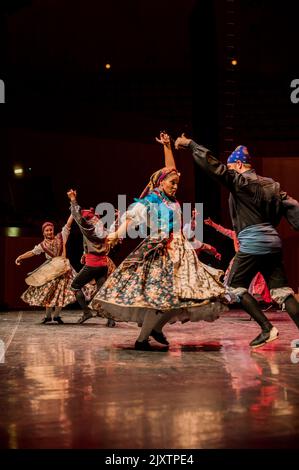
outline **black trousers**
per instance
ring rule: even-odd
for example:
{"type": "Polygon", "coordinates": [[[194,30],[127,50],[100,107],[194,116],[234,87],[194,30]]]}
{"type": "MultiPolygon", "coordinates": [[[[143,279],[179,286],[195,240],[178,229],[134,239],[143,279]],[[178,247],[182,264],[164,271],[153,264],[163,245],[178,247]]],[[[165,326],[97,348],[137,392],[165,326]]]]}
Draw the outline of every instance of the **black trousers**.
{"type": "Polygon", "coordinates": [[[71,286],[75,291],[76,299],[82,309],[84,313],[89,313],[89,309],[82,289],[85,285],[93,279],[95,279],[97,286],[97,291],[103,285],[107,277],[108,268],[107,266],[97,267],[84,266],[78,274],[74,279],[71,286]]]}
{"type": "Polygon", "coordinates": [[[272,289],[284,287],[288,287],[288,283],[282,259],[282,252],[280,251],[276,253],[263,255],[255,255],[238,252],[236,255],[228,278],[227,285],[234,288],[241,287],[248,289],[249,286],[254,276],[259,272],[263,275],[269,289],[272,289]]]}
{"type": "Polygon", "coordinates": [[[96,281],[98,289],[103,285],[107,277],[108,268],[107,266],[95,267],[91,267],[85,265],[80,271],[74,279],[71,285],[74,290],[80,290],[88,283],[93,279],[96,281]]]}

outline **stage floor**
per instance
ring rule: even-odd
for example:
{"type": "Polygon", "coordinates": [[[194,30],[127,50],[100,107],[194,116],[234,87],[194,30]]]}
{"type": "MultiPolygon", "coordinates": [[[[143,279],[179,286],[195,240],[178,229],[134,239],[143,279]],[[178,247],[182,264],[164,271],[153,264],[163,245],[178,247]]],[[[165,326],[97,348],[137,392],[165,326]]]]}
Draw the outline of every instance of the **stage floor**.
{"type": "Polygon", "coordinates": [[[75,324],[81,312],[66,310],[63,315],[66,325],[39,324],[44,312],[0,312],[0,338],[5,344],[5,355],[0,366],[0,444],[2,448],[74,448],[125,449],[279,448],[299,448],[299,353],[291,350],[291,341],[299,337],[299,333],[285,313],[272,311],[265,313],[281,332],[278,340],[254,351],[247,345],[260,332],[257,326],[244,312],[233,310],[214,323],[191,323],[167,325],[165,331],[170,342],[170,350],[164,351],[152,340],[158,351],[144,352],[133,350],[139,328],[134,324],[120,323],[114,328],[106,328],[104,319],[94,318],[81,325],[75,324]]]}

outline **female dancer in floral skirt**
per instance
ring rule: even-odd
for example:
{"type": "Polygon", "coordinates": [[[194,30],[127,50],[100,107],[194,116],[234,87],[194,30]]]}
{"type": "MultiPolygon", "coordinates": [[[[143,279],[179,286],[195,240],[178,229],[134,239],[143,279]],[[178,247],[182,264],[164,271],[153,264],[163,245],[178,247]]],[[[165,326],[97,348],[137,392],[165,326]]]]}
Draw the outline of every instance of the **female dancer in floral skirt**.
{"type": "MultiPolygon", "coordinates": [[[[76,275],[76,271],[71,267],[64,273],[57,276],[53,275],[53,279],[40,286],[30,286],[21,296],[22,300],[30,305],[45,307],[46,311],[45,316],[41,323],[49,323],[53,320],[60,324],[64,323],[60,315],[62,308],[69,304],[76,302],[75,292],[70,287],[76,275]]],[[[31,250],[17,257],[15,264],[20,265],[22,260],[44,253],[47,260],[51,260],[56,257],[65,256],[65,245],[68,239],[73,219],[71,215],[66,224],[58,234],[54,235],[54,226],[52,222],[45,222],[42,226],[42,231],[44,238],[42,242],[37,245],[31,250]]],[[[90,295],[95,290],[95,287],[89,286],[90,295]]]]}
{"type": "Polygon", "coordinates": [[[163,345],[169,344],[161,329],[165,324],[176,320],[187,321],[215,321],[224,308],[223,303],[224,288],[219,279],[223,272],[205,265],[198,260],[196,253],[182,232],[181,209],[175,196],[179,181],[180,175],[175,166],[169,136],[161,132],[159,141],[164,147],[166,166],[152,174],[149,183],[136,203],[127,211],[125,219],[117,230],[106,237],[112,245],[134,226],[148,225],[150,233],[110,276],[91,302],[91,308],[98,310],[102,307],[109,317],[117,321],[128,321],[143,325],[135,345],[136,350],[152,350],[148,340],[150,336],[163,345]]]}

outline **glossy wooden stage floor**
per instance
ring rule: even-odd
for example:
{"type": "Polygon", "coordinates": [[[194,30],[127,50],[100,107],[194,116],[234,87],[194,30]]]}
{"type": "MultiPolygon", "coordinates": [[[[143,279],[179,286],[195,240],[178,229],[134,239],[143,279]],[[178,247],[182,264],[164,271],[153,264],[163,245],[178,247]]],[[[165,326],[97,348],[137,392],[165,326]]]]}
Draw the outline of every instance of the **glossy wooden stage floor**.
{"type": "Polygon", "coordinates": [[[94,318],[82,325],[75,325],[79,312],[66,311],[63,316],[66,325],[40,325],[41,312],[4,312],[0,314],[0,337],[5,345],[4,363],[0,363],[0,405],[1,409],[0,430],[1,448],[76,448],[129,449],[273,448],[299,448],[299,353],[292,352],[291,341],[299,337],[299,333],[284,312],[266,312],[280,331],[280,339],[253,352],[247,345],[258,333],[258,328],[245,313],[233,310],[214,323],[190,323],[169,325],[164,329],[171,344],[167,352],[158,347],[156,352],[142,352],[132,349],[139,329],[135,324],[119,324],[114,328],[106,328],[104,320],[94,318]]]}

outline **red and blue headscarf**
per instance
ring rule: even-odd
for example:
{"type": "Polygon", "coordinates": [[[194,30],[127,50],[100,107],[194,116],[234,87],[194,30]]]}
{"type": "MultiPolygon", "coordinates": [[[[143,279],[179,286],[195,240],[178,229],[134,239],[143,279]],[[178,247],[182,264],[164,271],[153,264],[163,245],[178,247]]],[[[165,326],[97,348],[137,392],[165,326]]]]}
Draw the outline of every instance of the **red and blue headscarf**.
{"type": "Polygon", "coordinates": [[[240,145],[231,153],[227,160],[227,162],[228,164],[237,162],[238,161],[242,162],[244,164],[251,164],[251,157],[249,154],[247,147],[240,145]]]}

